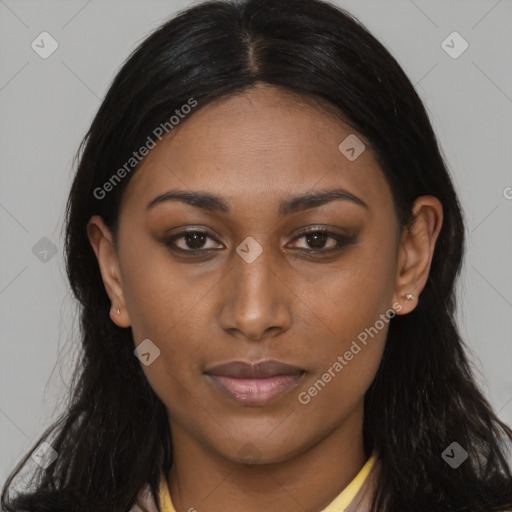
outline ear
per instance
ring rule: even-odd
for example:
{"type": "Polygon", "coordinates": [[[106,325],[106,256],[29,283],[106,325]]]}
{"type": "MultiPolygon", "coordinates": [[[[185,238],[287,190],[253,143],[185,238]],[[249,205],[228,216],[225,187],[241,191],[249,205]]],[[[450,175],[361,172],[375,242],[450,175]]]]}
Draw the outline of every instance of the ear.
{"type": "Polygon", "coordinates": [[[429,274],[435,246],[443,222],[443,210],[441,202],[435,197],[426,195],[417,198],[412,209],[413,220],[409,226],[405,227],[402,232],[398,254],[398,260],[395,293],[393,299],[395,304],[399,303],[402,307],[396,309],[396,314],[406,314],[415,309],[420,295],[426,284],[429,274]],[[406,299],[407,294],[413,294],[413,299],[406,299]]]}
{"type": "Polygon", "coordinates": [[[87,233],[89,240],[97,258],[104,286],[112,304],[110,311],[110,316],[113,322],[120,327],[130,327],[130,321],[128,313],[126,309],[122,282],[118,258],[112,235],[100,216],[96,215],[89,220],[87,227],[87,233]],[[119,309],[120,314],[116,313],[119,309]]]}

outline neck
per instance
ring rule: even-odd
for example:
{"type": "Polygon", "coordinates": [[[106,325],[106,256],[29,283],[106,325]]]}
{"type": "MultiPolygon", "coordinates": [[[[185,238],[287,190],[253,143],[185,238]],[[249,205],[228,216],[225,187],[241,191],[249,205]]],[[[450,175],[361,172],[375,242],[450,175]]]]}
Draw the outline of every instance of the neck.
{"type": "Polygon", "coordinates": [[[322,510],[346,487],[357,474],[366,461],[363,445],[362,427],[363,423],[363,404],[361,403],[342,424],[330,431],[318,442],[279,462],[254,464],[245,464],[230,460],[207,448],[190,434],[190,430],[171,422],[174,462],[167,479],[172,501],[176,512],[189,512],[205,510],[212,512],[228,512],[232,510],[279,512],[305,512],[322,510]]]}

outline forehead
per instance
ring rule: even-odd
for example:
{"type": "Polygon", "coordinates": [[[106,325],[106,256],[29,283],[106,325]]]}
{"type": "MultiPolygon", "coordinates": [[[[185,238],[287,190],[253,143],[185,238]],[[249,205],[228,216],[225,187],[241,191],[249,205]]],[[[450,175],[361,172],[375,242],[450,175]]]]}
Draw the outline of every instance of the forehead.
{"type": "Polygon", "coordinates": [[[131,179],[124,193],[123,204],[130,203],[131,207],[144,209],[150,200],[168,189],[200,190],[223,196],[233,203],[246,200],[268,204],[289,195],[303,193],[309,190],[342,187],[377,207],[387,207],[392,200],[388,185],[368,145],[360,146],[365,150],[352,162],[339,148],[341,142],[355,135],[362,139],[352,128],[325,111],[306,102],[298,95],[272,87],[256,87],[242,93],[221,98],[192,113],[150,151],[131,179]]]}

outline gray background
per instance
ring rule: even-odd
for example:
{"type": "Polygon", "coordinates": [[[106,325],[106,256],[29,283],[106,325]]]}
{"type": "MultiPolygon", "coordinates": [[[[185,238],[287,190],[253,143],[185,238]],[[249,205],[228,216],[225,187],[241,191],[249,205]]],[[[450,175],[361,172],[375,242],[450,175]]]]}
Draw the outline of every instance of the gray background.
{"type": "MultiPolygon", "coordinates": [[[[2,241],[0,279],[0,302],[2,338],[0,349],[0,483],[4,482],[11,468],[62,408],[77,348],[75,306],[65,278],[62,230],[65,201],[71,181],[71,161],[113,76],[130,51],[163,20],[190,1],[47,1],[0,0],[0,76],[1,148],[0,224],[2,241]],[[60,46],[48,59],[42,59],[30,46],[43,30],[49,32],[60,46]],[[44,263],[41,249],[50,245],[41,238],[46,237],[55,245],[58,252],[44,263]]],[[[337,2],[361,19],[399,61],[424,100],[453,176],[468,222],[468,250],[459,292],[461,332],[470,347],[480,383],[501,419],[512,425],[512,169],[512,65],[512,2],[508,0],[490,1],[353,0],[337,2]],[[455,60],[443,50],[441,43],[455,30],[470,44],[467,50],[455,60]]]]}

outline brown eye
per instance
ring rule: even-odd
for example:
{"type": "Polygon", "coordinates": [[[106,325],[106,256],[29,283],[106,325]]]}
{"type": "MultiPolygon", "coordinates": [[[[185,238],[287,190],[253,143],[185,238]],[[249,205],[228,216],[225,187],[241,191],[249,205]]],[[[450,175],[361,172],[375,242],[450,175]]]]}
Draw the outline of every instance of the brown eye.
{"type": "Polygon", "coordinates": [[[292,241],[292,247],[304,252],[316,254],[325,254],[340,251],[347,245],[355,242],[355,238],[328,231],[323,228],[317,228],[304,231],[292,241]],[[304,239],[304,244],[300,247],[297,242],[298,241],[304,239]]]}
{"type": "Polygon", "coordinates": [[[168,238],[163,242],[171,248],[171,249],[183,252],[188,252],[192,254],[198,254],[210,252],[213,250],[217,250],[218,248],[215,244],[205,247],[209,239],[218,243],[214,238],[210,236],[207,232],[198,230],[190,230],[179,233],[168,238]]]}
{"type": "Polygon", "coordinates": [[[202,233],[198,232],[190,232],[182,237],[186,244],[188,249],[200,249],[204,247],[205,242],[208,237],[202,233]]]}
{"type": "Polygon", "coordinates": [[[334,240],[325,233],[316,232],[311,234],[305,235],[304,237],[308,245],[313,249],[321,249],[325,248],[325,244],[329,239],[334,240]]]}

